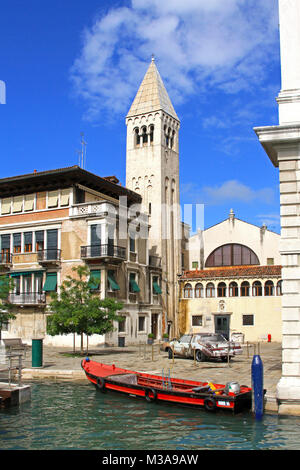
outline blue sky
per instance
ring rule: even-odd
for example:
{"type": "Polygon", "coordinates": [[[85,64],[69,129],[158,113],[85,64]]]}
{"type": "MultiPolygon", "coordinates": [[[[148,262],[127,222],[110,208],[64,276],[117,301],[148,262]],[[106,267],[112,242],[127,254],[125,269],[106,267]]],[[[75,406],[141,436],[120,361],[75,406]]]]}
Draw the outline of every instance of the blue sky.
{"type": "Polygon", "coordinates": [[[280,61],[277,0],[163,0],[90,0],[86,2],[75,0],[27,0],[1,1],[0,20],[0,79],[6,83],[6,104],[0,104],[1,177],[77,165],[81,131],[87,143],[86,169],[101,176],[116,175],[125,184],[126,131],[125,117],[154,53],[156,63],[181,122],[180,139],[180,170],[181,204],[204,204],[204,220],[206,228],[225,219],[232,207],[237,217],[257,225],[266,223],[271,230],[279,231],[279,171],[272,165],[257,139],[252,127],[278,124],[277,96],[280,90],[280,61]]]}

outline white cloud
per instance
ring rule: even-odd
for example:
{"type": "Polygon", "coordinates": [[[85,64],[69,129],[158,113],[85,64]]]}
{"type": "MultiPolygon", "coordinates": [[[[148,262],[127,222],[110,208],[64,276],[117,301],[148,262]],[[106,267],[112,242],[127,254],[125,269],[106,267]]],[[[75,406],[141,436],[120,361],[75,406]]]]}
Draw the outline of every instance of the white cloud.
{"type": "Polygon", "coordinates": [[[276,0],[163,0],[132,0],[130,7],[113,8],[104,15],[96,19],[93,26],[83,33],[82,49],[72,68],[71,73],[75,91],[87,104],[87,118],[94,119],[100,112],[126,113],[149,63],[153,52],[157,58],[158,66],[174,103],[182,102],[194,93],[213,87],[221,88],[225,93],[232,94],[255,85],[262,80],[272,55],[270,52],[276,41],[278,25],[276,0]]]}
{"type": "Polygon", "coordinates": [[[236,202],[249,203],[260,202],[266,204],[271,204],[274,202],[275,194],[273,188],[268,188],[254,189],[236,180],[228,180],[220,185],[210,186],[204,186],[200,188],[193,184],[194,183],[182,185],[181,189],[181,193],[185,199],[185,200],[190,199],[190,203],[202,203],[208,205],[221,205],[229,203],[229,202],[233,204],[236,202]]]}

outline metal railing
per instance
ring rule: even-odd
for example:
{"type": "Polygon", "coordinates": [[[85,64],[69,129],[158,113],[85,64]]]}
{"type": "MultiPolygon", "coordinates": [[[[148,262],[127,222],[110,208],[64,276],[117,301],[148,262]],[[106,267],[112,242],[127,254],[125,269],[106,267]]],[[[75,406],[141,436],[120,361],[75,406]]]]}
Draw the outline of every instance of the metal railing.
{"type": "Polygon", "coordinates": [[[22,304],[33,305],[44,304],[46,301],[46,297],[45,293],[31,292],[29,293],[13,293],[9,294],[9,302],[13,304],[22,304]]]}
{"type": "Polygon", "coordinates": [[[51,248],[49,249],[40,250],[36,253],[38,253],[38,260],[39,262],[43,262],[60,261],[61,257],[61,249],[51,248]]]}
{"type": "Polygon", "coordinates": [[[126,259],[126,249],[123,247],[107,244],[98,244],[100,245],[81,246],[81,258],[95,258],[108,257],[126,259]]]}

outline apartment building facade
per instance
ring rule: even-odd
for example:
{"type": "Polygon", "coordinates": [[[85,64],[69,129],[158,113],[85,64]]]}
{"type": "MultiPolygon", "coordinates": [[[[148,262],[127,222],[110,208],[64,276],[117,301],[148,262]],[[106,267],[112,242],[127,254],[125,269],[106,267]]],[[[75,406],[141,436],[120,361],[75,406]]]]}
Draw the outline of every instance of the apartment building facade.
{"type": "Polygon", "coordinates": [[[46,331],[47,315],[51,314],[48,307],[51,292],[56,291],[69,274],[73,276],[72,268],[81,264],[87,265],[97,282],[92,286],[96,296],[114,298],[123,303],[122,315],[125,320],[115,324],[115,331],[104,338],[97,335],[89,339],[90,345],[103,343],[118,344],[120,337],[128,344],[145,340],[151,331],[158,340],[161,336],[163,321],[163,312],[161,294],[161,258],[149,255],[148,244],[148,216],[140,212],[141,196],[121,186],[115,178],[102,178],[76,166],[66,168],[1,179],[0,184],[0,269],[14,279],[15,290],[9,295],[17,317],[6,326],[3,337],[22,337],[25,342],[37,337],[44,337],[45,344],[60,345],[73,345],[73,336],[47,336],[46,331]]]}

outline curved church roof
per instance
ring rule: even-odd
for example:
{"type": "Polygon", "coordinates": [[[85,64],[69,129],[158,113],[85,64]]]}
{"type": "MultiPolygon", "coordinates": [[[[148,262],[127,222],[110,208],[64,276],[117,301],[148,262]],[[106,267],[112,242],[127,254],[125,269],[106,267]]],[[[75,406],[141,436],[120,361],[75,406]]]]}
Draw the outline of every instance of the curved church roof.
{"type": "Polygon", "coordinates": [[[167,92],[161,77],[156,66],[154,59],[152,58],[151,64],[150,64],[133,102],[127,116],[130,117],[155,111],[162,110],[174,118],[179,121],[179,119],[175,111],[167,92]]]}

